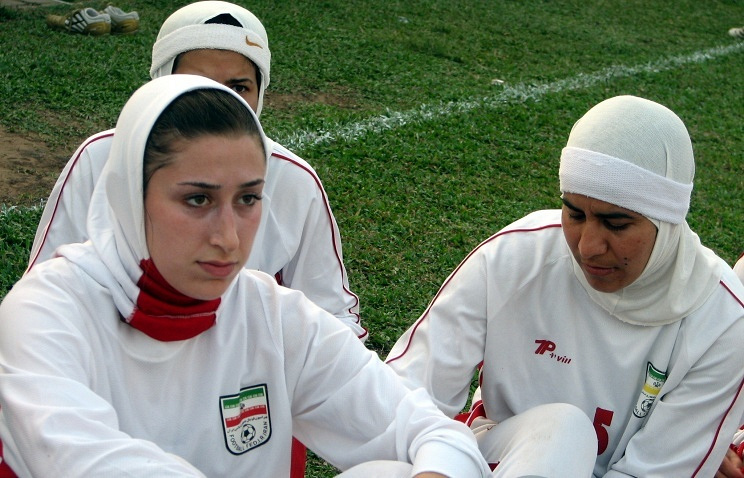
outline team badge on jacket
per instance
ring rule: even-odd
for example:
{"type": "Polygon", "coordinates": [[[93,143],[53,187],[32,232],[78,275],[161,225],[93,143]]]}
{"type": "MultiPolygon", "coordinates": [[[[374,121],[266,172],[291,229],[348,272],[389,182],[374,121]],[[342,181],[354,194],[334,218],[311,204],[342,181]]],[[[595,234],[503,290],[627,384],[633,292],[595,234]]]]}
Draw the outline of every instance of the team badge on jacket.
{"type": "Polygon", "coordinates": [[[647,365],[646,378],[636,405],[633,412],[636,417],[643,418],[647,415],[666,380],[668,374],[657,369],[649,362],[647,365]]]}
{"type": "Polygon", "coordinates": [[[255,386],[244,388],[237,394],[220,397],[220,403],[226,446],[229,451],[234,454],[242,454],[267,442],[271,435],[271,426],[267,388],[266,383],[255,386]]]}

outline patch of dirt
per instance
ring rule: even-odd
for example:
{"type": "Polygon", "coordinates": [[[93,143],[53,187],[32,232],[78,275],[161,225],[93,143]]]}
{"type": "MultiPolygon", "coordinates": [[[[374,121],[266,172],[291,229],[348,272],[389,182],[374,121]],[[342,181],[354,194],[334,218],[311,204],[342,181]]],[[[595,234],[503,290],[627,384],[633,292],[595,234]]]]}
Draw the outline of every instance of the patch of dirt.
{"type": "Polygon", "coordinates": [[[40,200],[47,198],[58,176],[72,152],[64,152],[52,151],[42,142],[26,137],[11,133],[0,127],[0,204],[11,205],[26,205],[39,204],[40,200]]]}

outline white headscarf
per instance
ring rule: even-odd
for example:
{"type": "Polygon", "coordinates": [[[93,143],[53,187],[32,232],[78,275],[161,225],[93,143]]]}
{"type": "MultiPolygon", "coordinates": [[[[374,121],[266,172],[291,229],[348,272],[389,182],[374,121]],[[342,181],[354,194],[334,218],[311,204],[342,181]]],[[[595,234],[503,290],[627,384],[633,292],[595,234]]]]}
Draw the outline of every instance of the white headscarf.
{"type": "Polygon", "coordinates": [[[172,74],[175,59],[179,54],[196,49],[215,49],[233,51],[241,54],[256,64],[260,73],[260,86],[256,114],[260,117],[265,91],[270,81],[270,62],[271,56],[267,34],[260,20],[248,10],[235,4],[222,1],[199,1],[181,8],[168,17],[162,25],[152,51],[152,60],[150,74],[152,79],[172,74]],[[222,14],[230,15],[244,27],[220,24],[207,24],[206,22],[222,14]]]}
{"type": "Polygon", "coordinates": [[[600,292],[590,286],[579,264],[574,259],[574,273],[592,299],[620,320],[636,325],[663,325],[675,322],[691,314],[705,302],[718,284],[723,270],[721,260],[710,250],[701,245],[699,238],[687,225],[685,218],[689,205],[695,168],[692,146],[687,129],[677,115],[658,103],[632,96],[619,96],[604,101],[589,110],[573,127],[561,157],[560,174],[561,192],[585,195],[640,213],[654,223],[658,230],[653,250],[644,271],[632,284],[612,293],[600,292]]]}
{"type": "MultiPolygon", "coordinates": [[[[118,119],[108,159],[93,192],[87,222],[89,243],[63,246],[59,250],[59,254],[79,266],[110,292],[122,319],[129,323],[138,307],[140,296],[139,282],[143,275],[142,262],[150,258],[145,235],[143,185],[143,159],[146,145],[150,131],[161,114],[175,99],[187,92],[199,89],[213,89],[225,91],[237,98],[256,120],[265,151],[270,152],[266,138],[254,113],[248,104],[230,89],[210,79],[194,75],[171,75],[150,81],[137,90],[125,105],[118,119]]],[[[200,305],[194,300],[185,302],[174,302],[170,305],[198,313],[200,305]]],[[[178,319],[177,314],[169,314],[170,319],[178,319]]],[[[183,296],[175,299],[190,299],[183,296]]]]}

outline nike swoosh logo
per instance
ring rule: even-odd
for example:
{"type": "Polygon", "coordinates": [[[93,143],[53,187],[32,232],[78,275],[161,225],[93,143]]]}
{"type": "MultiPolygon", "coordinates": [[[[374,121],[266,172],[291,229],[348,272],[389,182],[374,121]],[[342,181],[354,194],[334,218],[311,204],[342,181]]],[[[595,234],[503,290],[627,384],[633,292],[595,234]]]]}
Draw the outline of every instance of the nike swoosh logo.
{"type": "Polygon", "coordinates": [[[263,48],[262,47],[260,44],[250,41],[250,40],[246,35],[246,44],[249,46],[254,46],[259,48],[263,48]]]}

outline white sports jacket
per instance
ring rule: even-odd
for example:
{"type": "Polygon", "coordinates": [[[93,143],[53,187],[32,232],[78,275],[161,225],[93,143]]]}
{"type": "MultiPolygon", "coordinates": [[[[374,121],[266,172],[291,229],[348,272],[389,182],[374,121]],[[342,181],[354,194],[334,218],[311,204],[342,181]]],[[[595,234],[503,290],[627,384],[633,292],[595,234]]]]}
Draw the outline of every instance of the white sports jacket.
{"type": "Polygon", "coordinates": [[[476,248],[447,279],[422,316],[396,343],[386,361],[412,386],[424,386],[447,415],[454,416],[465,406],[474,370],[482,363],[479,389],[474,399],[473,412],[498,422],[540,404],[562,402],[579,406],[594,422],[600,447],[593,475],[606,477],[637,476],[651,477],[714,476],[744,410],[743,382],[744,288],[727,265],[719,285],[702,307],[687,317],[667,325],[631,325],[615,318],[589,298],[574,274],[571,254],[561,231],[560,210],[535,212],[503,229],[476,248]]]}

